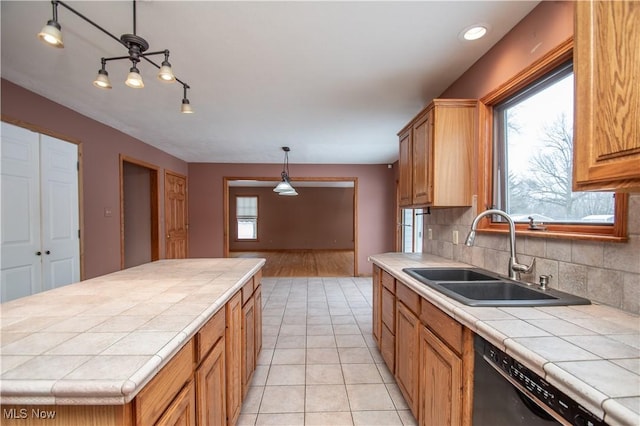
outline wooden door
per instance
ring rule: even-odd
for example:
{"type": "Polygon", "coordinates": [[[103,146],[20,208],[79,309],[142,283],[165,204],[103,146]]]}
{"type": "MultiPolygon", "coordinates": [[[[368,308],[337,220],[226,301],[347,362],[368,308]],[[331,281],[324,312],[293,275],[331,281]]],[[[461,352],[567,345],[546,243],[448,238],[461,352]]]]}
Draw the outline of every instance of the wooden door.
{"type": "Polygon", "coordinates": [[[187,199],[187,177],[167,171],[165,173],[165,231],[166,235],[165,244],[165,258],[170,259],[183,259],[188,257],[188,222],[187,199]]]}
{"type": "Polygon", "coordinates": [[[420,335],[420,346],[419,405],[419,425],[424,426],[430,426],[434,425],[451,426],[462,424],[463,395],[462,360],[437,337],[430,331],[422,325],[420,335]]]}
{"type": "Polygon", "coordinates": [[[235,425],[239,417],[242,399],[242,383],[241,379],[242,357],[242,303],[241,292],[237,292],[226,304],[225,360],[226,366],[226,387],[227,425],[235,425]]]}
{"type": "Polygon", "coordinates": [[[196,402],[198,426],[222,426],[226,425],[226,417],[225,346],[223,339],[216,344],[212,350],[204,360],[196,372],[196,402]]]}
{"type": "Polygon", "coordinates": [[[396,325],[396,357],[395,372],[398,385],[402,392],[413,414],[417,419],[418,413],[418,381],[419,345],[420,323],[417,316],[412,312],[403,304],[398,302],[397,304],[396,325]]]}
{"type": "Polygon", "coordinates": [[[412,158],[413,171],[412,178],[412,205],[424,205],[432,203],[432,177],[433,171],[430,162],[432,138],[433,109],[429,111],[413,125],[413,137],[412,143],[413,147],[412,158]]]}
{"type": "Polygon", "coordinates": [[[373,279],[372,312],[372,333],[379,349],[381,344],[381,328],[382,324],[381,315],[381,269],[377,265],[373,265],[373,274],[372,281],[373,279]]]}
{"type": "Polygon", "coordinates": [[[640,2],[626,1],[580,1],[575,3],[575,31],[574,68],[575,80],[574,157],[573,191],[586,190],[640,190],[640,38],[637,34],[640,26],[640,2]]]}
{"type": "Polygon", "coordinates": [[[190,382],[178,395],[160,418],[155,424],[157,426],[196,426],[195,403],[195,394],[193,382],[190,382]]]}
{"type": "Polygon", "coordinates": [[[413,203],[412,196],[412,132],[411,128],[399,135],[399,202],[400,206],[409,206],[413,203]]]}
{"type": "Polygon", "coordinates": [[[80,281],[79,208],[78,179],[78,150],[76,145],[45,135],[41,135],[40,152],[41,191],[42,235],[43,288],[47,290],[80,281]]]}
{"type": "MultiPolygon", "coordinates": [[[[258,283],[256,289],[254,293],[255,319],[255,361],[257,366],[257,360],[262,348],[262,286],[258,283]]],[[[254,279],[258,279],[256,276],[254,279]]]]}

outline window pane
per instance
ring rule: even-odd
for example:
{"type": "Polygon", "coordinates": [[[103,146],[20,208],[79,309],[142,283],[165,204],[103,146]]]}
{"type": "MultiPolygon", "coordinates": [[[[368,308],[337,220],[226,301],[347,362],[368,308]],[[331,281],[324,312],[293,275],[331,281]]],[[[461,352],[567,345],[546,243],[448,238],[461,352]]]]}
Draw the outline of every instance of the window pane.
{"type": "Polygon", "coordinates": [[[257,211],[258,207],[257,205],[258,197],[236,197],[237,215],[239,217],[246,216],[257,217],[258,213],[257,211]]]}
{"type": "Polygon", "coordinates": [[[257,239],[257,220],[238,219],[237,223],[238,233],[238,239],[257,239]]]}
{"type": "Polygon", "coordinates": [[[258,201],[258,196],[237,196],[236,199],[237,240],[245,239],[256,240],[257,238],[258,201]]]}
{"type": "Polygon", "coordinates": [[[614,214],[614,198],[612,192],[572,192],[573,134],[573,74],[569,66],[564,71],[533,85],[495,108],[498,161],[496,171],[495,203],[511,215],[515,221],[528,222],[530,216],[537,222],[578,223],[594,223],[613,224],[614,214]]]}

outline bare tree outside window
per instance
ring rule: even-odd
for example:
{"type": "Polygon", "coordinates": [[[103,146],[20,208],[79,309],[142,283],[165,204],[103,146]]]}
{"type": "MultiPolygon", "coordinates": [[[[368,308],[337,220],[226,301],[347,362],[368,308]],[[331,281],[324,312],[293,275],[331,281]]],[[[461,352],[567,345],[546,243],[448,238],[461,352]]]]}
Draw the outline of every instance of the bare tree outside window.
{"type": "Polygon", "coordinates": [[[517,221],[528,221],[531,216],[537,222],[582,223],[586,222],[612,224],[614,219],[614,200],[612,192],[572,192],[573,136],[573,74],[570,69],[557,77],[514,97],[497,108],[498,126],[504,130],[497,135],[503,135],[503,141],[497,140],[497,151],[503,153],[497,172],[498,176],[507,176],[506,182],[497,184],[503,189],[495,202],[517,221]]]}

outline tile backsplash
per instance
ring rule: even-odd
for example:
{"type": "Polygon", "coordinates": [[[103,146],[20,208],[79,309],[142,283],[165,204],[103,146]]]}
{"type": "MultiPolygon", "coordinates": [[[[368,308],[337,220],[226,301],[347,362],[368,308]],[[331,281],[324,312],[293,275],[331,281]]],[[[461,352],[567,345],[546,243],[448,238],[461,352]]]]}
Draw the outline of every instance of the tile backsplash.
{"type": "MultiPolygon", "coordinates": [[[[552,275],[550,287],[587,298],[591,300],[631,312],[640,314],[640,194],[631,194],[629,200],[628,241],[624,243],[594,242],[590,241],[525,237],[516,237],[516,249],[519,262],[528,264],[536,257],[536,262],[533,273],[521,276],[524,280],[537,282],[540,275],[552,275]]],[[[494,235],[478,233],[473,247],[464,246],[464,241],[475,216],[476,208],[431,209],[431,215],[424,215],[423,252],[463,262],[506,275],[509,257],[509,240],[506,234],[494,235]],[[453,231],[458,231],[460,244],[453,244],[453,231]],[[432,241],[426,238],[428,229],[432,229],[432,241]]]]}

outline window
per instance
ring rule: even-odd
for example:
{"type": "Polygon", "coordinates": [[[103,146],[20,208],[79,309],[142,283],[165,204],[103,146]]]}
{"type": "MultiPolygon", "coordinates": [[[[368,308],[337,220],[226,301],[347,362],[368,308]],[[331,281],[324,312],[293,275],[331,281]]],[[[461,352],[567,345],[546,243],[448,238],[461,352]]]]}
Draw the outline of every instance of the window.
{"type": "Polygon", "coordinates": [[[237,240],[257,240],[258,210],[258,196],[236,196],[236,209],[237,231],[237,240]]]}
{"type": "MultiPolygon", "coordinates": [[[[494,207],[506,211],[518,225],[518,231],[529,230],[540,235],[540,230],[545,230],[544,235],[555,234],[563,237],[592,239],[601,236],[620,240],[626,238],[626,195],[609,192],[572,192],[574,83],[571,45],[556,51],[516,77],[494,93],[481,100],[488,106],[488,118],[492,123],[490,136],[486,141],[486,157],[482,163],[492,170],[492,180],[486,180],[481,195],[486,207],[494,207]]],[[[485,229],[500,230],[506,226],[496,217],[491,225],[484,225],[485,229]]]]}
{"type": "Polygon", "coordinates": [[[402,252],[409,253],[421,253],[423,244],[422,232],[423,226],[423,209],[401,209],[402,221],[401,225],[402,229],[401,237],[402,239],[402,252]]]}

